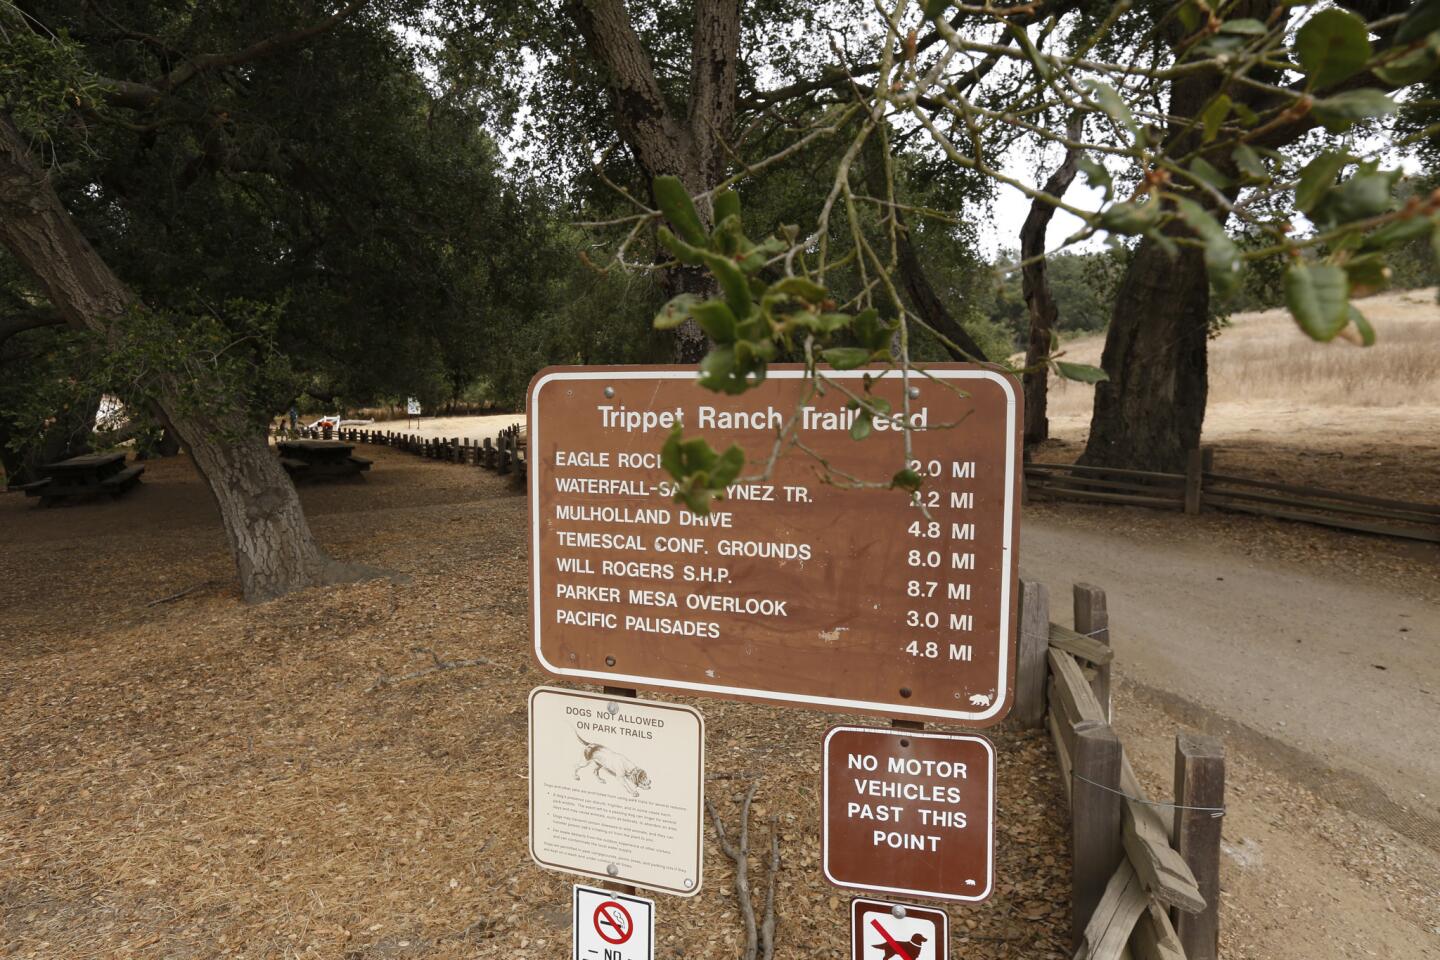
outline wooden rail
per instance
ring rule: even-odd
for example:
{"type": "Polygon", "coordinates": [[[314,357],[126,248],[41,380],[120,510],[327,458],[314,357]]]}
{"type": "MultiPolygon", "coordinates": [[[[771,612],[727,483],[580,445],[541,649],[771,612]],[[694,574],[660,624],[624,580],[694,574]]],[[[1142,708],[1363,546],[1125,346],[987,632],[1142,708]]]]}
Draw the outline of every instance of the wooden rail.
{"type": "Polygon", "coordinates": [[[285,435],[295,435],[303,439],[322,439],[385,446],[421,457],[457,464],[479,466],[512,477],[517,485],[522,484],[527,474],[526,442],[523,431],[517,425],[501,430],[496,438],[473,442],[468,438],[428,438],[403,432],[353,428],[323,429],[302,428],[296,431],[281,431],[285,435]]]}
{"type": "Polygon", "coordinates": [[[1309,523],[1339,529],[1428,542],[1440,542],[1440,505],[1409,502],[1300,485],[1214,473],[1212,447],[1191,451],[1184,474],[1049,463],[1025,463],[1026,496],[1033,495],[1180,510],[1191,515],[1214,509],[1309,523]]]}
{"type": "Polygon", "coordinates": [[[1218,951],[1220,818],[1214,814],[1224,805],[1224,758],[1219,741],[1183,731],[1176,737],[1175,803],[1151,802],[1110,725],[1110,670],[1114,660],[1104,591],[1089,584],[1076,584],[1073,593],[1074,620],[1085,632],[1049,622],[1048,594],[1043,584],[1022,580],[1016,703],[1011,717],[1018,725],[1042,725],[1051,735],[1069,801],[1072,826],[1072,904],[1076,960],[1215,960],[1218,951]]]}

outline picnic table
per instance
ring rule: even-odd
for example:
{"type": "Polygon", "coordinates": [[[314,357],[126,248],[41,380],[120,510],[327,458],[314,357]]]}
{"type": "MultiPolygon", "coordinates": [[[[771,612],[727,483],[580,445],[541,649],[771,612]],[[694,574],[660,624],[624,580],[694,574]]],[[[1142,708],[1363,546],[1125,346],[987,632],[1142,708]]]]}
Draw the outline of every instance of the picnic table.
{"type": "Polygon", "coordinates": [[[371,460],[353,455],[354,445],[335,441],[310,440],[278,441],[276,445],[282,465],[294,481],[358,477],[372,465],[371,460]]]}
{"type": "Polygon", "coordinates": [[[42,479],[20,486],[27,496],[40,496],[42,506],[50,506],[64,499],[79,499],[105,494],[118,498],[139,482],[145,468],[139,465],[125,467],[126,455],[122,452],[84,455],[44,465],[40,469],[46,476],[42,479]]]}

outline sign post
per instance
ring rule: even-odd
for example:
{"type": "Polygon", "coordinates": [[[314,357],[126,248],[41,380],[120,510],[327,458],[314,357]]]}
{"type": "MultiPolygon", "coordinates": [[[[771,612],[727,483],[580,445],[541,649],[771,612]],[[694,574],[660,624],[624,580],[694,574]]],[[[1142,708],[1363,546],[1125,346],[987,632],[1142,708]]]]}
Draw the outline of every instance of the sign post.
{"type": "Polygon", "coordinates": [[[698,388],[693,367],[548,368],[533,379],[528,396],[532,630],[538,665],[556,677],[617,687],[640,687],[982,727],[998,723],[1012,706],[1015,666],[1015,614],[1020,395],[1013,377],[976,365],[938,364],[905,384],[898,371],[833,371],[826,374],[857,392],[870,375],[873,393],[910,417],[910,467],[925,479],[918,494],[837,487],[818,477],[819,456],[837,473],[885,482],[907,459],[898,414],[877,420],[867,440],[850,438],[855,414],[838,388],[809,399],[805,371],[797,365],[775,365],[764,384],[736,398],[698,388]],[[671,482],[658,453],[675,424],[719,449],[738,442],[753,464],[704,517],[673,503],[671,482]],[[815,457],[793,446],[766,472],[767,457],[781,434],[800,441],[815,457]]]}
{"type": "Polygon", "coordinates": [[[686,706],[542,686],[530,694],[530,853],[542,867],[689,897],[698,893],[702,882],[703,721],[698,711],[686,706]]]}
{"type": "Polygon", "coordinates": [[[987,739],[980,736],[842,726],[830,729],[824,744],[822,864],[826,879],[837,886],[956,901],[982,901],[992,893],[993,882],[994,810],[994,749],[987,739]]]}

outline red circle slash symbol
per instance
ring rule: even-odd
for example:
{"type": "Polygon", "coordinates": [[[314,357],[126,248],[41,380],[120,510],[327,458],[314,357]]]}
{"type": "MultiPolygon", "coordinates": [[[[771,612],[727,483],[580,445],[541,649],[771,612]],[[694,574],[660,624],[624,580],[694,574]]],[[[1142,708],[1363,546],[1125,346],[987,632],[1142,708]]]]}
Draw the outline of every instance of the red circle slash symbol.
{"type": "Polygon", "coordinates": [[[631,916],[624,906],[614,900],[601,903],[594,911],[593,921],[596,930],[600,937],[610,943],[618,945],[627,942],[634,932],[634,924],[631,916]]]}

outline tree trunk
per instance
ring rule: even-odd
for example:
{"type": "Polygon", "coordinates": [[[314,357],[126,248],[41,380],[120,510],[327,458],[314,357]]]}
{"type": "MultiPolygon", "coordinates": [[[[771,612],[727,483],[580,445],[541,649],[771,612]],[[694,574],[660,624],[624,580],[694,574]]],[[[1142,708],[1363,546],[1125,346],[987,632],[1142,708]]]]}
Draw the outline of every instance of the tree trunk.
{"type": "MultiPolygon", "coordinates": [[[[1029,328],[1023,384],[1025,399],[1024,445],[1029,446],[1042,443],[1048,438],[1048,368],[1043,361],[1050,353],[1052,333],[1059,316],[1048,282],[1047,264],[1044,258],[1048,226],[1056,207],[1041,198],[1035,198],[1020,232],[1021,262],[1039,258],[1022,267],[1022,288],[1029,316],[1029,328]]],[[[1080,151],[1073,147],[1067,149],[1061,164],[1041,188],[1042,192],[1057,199],[1062,198],[1076,175],[1080,151]]],[[[1083,132],[1083,114],[1076,113],[1066,125],[1070,141],[1079,141],[1083,132]]]]}
{"type": "MultiPolygon", "coordinates": [[[[1097,385],[1090,434],[1080,462],[1085,464],[1183,473],[1186,452],[1199,444],[1207,397],[1207,346],[1210,292],[1202,252],[1187,245],[1172,259],[1148,237],[1141,242],[1125,273],[1107,334],[1102,364],[1110,380],[1097,385]]],[[[1227,78],[1215,70],[1185,74],[1171,82],[1166,153],[1180,157],[1200,145],[1200,125],[1191,121],[1226,86],[1227,78]]],[[[1241,0],[1226,16],[1265,19],[1275,5],[1274,0],[1241,0]]],[[[1177,43],[1184,32],[1177,17],[1164,27],[1167,41],[1177,43]]],[[[1234,174],[1233,158],[1212,153],[1206,157],[1220,169],[1234,174]]],[[[1255,92],[1235,85],[1230,91],[1239,100],[1254,99],[1255,92]]],[[[1216,204],[1208,194],[1200,193],[1193,198],[1214,213],[1216,204]]],[[[1223,226],[1226,213],[1217,214],[1223,226]]]]}
{"type": "Polygon", "coordinates": [[[1185,245],[1173,259],[1149,238],[1142,240],[1120,285],[1101,363],[1110,379],[1097,384],[1090,435],[1080,463],[1184,473],[1186,452],[1199,446],[1207,396],[1208,279],[1202,251],[1185,245]]]}
{"type": "MultiPolygon", "coordinates": [[[[941,300],[930,282],[911,239],[908,225],[902,211],[897,207],[891,211],[896,221],[896,242],[897,264],[902,288],[912,308],[923,321],[951,342],[941,344],[954,361],[985,362],[987,358],[979,346],[941,300]]],[[[890,187],[885,178],[883,149],[879,132],[868,137],[863,147],[867,188],[874,197],[883,198],[890,196],[890,187]]]]}
{"type": "MultiPolygon", "coordinates": [[[[570,0],[565,6],[605,78],[619,133],[650,182],[660,175],[675,175],[692,195],[704,194],[721,181],[726,165],[724,138],[729,134],[736,108],[736,74],[739,52],[739,0],[699,0],[695,3],[688,110],[683,120],[670,108],[654,74],[652,63],[636,32],[624,0],[570,0]]],[[[668,298],[686,292],[709,297],[719,288],[708,272],[690,266],[667,270],[662,280],[668,298]]],[[[675,362],[696,363],[708,352],[709,342],[695,322],[687,321],[675,331],[675,362]]],[[[711,223],[710,205],[703,201],[696,208],[707,229],[711,223]]]]}
{"type": "MultiPolygon", "coordinates": [[[[155,383],[155,402],[169,424],[173,425],[215,497],[239,573],[243,593],[249,601],[267,600],[302,587],[352,578],[362,571],[330,561],[314,541],[293,485],[259,433],[239,408],[216,420],[190,412],[178,385],[162,374],[155,383]]],[[[95,251],[64,208],[46,176],[36,166],[22,138],[7,118],[0,117],[0,241],[37,279],[68,323],[109,343],[128,312],[140,303],[95,251]]]]}

